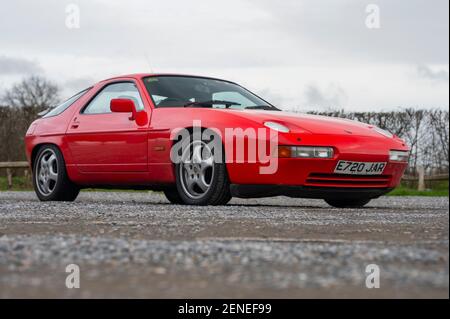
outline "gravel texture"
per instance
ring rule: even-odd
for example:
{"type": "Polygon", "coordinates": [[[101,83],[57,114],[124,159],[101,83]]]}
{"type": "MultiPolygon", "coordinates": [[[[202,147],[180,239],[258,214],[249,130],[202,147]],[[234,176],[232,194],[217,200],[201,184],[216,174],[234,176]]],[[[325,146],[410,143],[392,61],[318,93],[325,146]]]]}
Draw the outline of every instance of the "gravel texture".
{"type": "Polygon", "coordinates": [[[83,192],[74,203],[39,202],[32,192],[0,192],[0,297],[63,298],[121,297],[154,298],[218,298],[229,297],[256,298],[341,297],[448,298],[449,278],[449,203],[447,197],[385,197],[372,201],[365,209],[335,209],[318,200],[293,199],[282,197],[246,200],[234,199],[228,206],[206,207],[170,205],[161,194],[142,192],[83,192]],[[66,276],[65,267],[73,263],[79,265],[81,273],[81,289],[68,289],[65,285],[66,276]],[[369,263],[380,266],[380,289],[366,289],[366,267],[369,263]]]}

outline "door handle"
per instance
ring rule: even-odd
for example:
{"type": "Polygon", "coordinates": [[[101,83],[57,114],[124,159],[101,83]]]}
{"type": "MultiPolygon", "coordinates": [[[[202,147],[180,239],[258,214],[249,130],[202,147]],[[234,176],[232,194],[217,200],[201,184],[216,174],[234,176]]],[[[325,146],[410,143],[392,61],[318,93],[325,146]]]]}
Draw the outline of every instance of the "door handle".
{"type": "Polygon", "coordinates": [[[72,125],[71,123],[71,128],[74,129],[78,128],[79,126],[79,121],[78,123],[77,118],[74,118],[72,125]]]}

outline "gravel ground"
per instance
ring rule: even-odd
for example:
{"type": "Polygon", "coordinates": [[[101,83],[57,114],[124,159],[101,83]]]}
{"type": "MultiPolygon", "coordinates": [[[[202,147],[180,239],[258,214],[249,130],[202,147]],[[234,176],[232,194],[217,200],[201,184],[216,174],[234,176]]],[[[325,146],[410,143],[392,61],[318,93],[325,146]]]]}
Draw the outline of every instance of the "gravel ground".
{"type": "Polygon", "coordinates": [[[449,202],[447,197],[384,197],[373,201],[364,209],[335,209],[318,200],[293,199],[282,197],[253,200],[233,200],[228,206],[202,207],[170,205],[159,193],[133,192],[83,192],[74,203],[40,203],[32,192],[0,192],[0,297],[63,298],[135,297],[140,298],[302,298],[320,297],[329,298],[349,297],[364,298],[378,297],[449,298],[449,202]],[[79,265],[81,273],[81,289],[68,289],[65,285],[66,276],[65,267],[73,263],[79,265]],[[380,289],[367,289],[365,269],[370,263],[380,266],[380,289]]]}

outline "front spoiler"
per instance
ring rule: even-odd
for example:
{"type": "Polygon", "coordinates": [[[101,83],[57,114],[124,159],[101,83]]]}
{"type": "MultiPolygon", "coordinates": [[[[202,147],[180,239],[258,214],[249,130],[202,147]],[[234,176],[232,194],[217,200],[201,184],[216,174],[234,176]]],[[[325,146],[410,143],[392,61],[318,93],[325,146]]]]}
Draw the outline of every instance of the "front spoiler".
{"type": "Polygon", "coordinates": [[[393,188],[345,188],[323,187],[288,186],[286,185],[260,185],[238,184],[232,184],[230,187],[231,193],[233,197],[246,198],[256,198],[278,196],[285,196],[297,198],[335,199],[350,199],[373,198],[379,197],[393,190],[393,188]]]}

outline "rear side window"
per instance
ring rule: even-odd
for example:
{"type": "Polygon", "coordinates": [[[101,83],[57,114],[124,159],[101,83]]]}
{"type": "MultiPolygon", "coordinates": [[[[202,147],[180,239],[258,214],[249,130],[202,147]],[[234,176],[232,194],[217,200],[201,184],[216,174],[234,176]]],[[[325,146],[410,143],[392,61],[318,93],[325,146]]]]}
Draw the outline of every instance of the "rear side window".
{"type": "Polygon", "coordinates": [[[110,107],[110,102],[112,99],[119,98],[129,99],[133,100],[137,111],[143,110],[144,106],[138,90],[135,84],[130,82],[122,82],[118,83],[114,83],[108,85],[100,91],[97,95],[88,105],[83,112],[85,114],[102,114],[111,112],[110,107]]]}
{"type": "Polygon", "coordinates": [[[91,89],[92,88],[88,88],[76,94],[54,108],[43,116],[43,118],[54,116],[61,114],[63,112],[79,99],[81,97],[91,89]]]}

